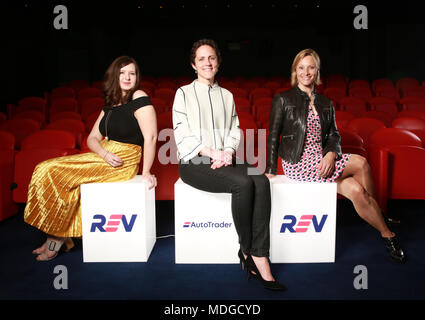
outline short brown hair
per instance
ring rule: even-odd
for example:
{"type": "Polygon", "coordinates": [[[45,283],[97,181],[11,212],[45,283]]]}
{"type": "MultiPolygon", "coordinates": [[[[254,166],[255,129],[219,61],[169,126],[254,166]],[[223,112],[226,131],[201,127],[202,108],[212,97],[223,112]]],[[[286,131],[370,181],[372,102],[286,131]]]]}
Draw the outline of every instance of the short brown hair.
{"type": "Polygon", "coordinates": [[[105,106],[112,106],[126,103],[130,101],[135,91],[139,89],[140,81],[140,71],[137,62],[132,58],[128,56],[120,56],[114,60],[105,72],[103,90],[105,102],[105,106]],[[124,98],[122,95],[122,90],[119,83],[120,70],[127,65],[131,64],[132,62],[135,66],[136,76],[136,82],[134,87],[128,91],[124,98]]]}
{"type": "Polygon", "coordinates": [[[204,45],[207,45],[213,48],[216,54],[218,64],[221,64],[222,60],[220,51],[217,44],[214,40],[208,39],[200,39],[193,44],[190,53],[190,62],[191,64],[195,64],[195,62],[196,52],[198,48],[204,45]]]}
{"type": "Polygon", "coordinates": [[[296,68],[300,61],[307,56],[311,56],[315,62],[317,70],[316,78],[314,80],[315,85],[319,85],[322,83],[320,77],[320,58],[318,54],[312,49],[305,49],[301,51],[295,56],[291,69],[291,85],[294,86],[297,84],[296,68]]]}

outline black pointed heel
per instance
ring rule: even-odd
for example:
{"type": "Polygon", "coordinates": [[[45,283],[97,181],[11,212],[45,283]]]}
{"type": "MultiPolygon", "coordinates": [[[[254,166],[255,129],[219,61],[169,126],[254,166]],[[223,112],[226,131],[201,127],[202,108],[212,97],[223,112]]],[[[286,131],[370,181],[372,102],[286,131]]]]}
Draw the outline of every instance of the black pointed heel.
{"type": "Polygon", "coordinates": [[[243,270],[245,269],[246,261],[244,256],[241,250],[242,249],[239,249],[238,254],[241,266],[242,271],[243,270]]]}
{"type": "Polygon", "coordinates": [[[247,278],[248,280],[252,277],[259,280],[262,284],[264,288],[275,291],[285,291],[287,288],[281,283],[275,280],[273,281],[268,281],[263,279],[254,261],[250,255],[249,254],[246,260],[247,274],[247,278]]]}
{"type": "Polygon", "coordinates": [[[402,263],[406,261],[406,257],[403,251],[400,246],[399,240],[395,235],[394,237],[388,238],[382,237],[382,239],[386,248],[390,255],[391,259],[397,262],[402,263]]]}

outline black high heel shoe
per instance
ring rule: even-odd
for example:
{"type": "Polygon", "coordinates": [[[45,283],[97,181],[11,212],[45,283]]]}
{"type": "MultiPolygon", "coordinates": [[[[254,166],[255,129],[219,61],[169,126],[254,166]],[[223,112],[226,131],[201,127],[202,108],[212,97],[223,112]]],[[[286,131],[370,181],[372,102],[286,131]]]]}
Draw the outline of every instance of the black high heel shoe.
{"type": "Polygon", "coordinates": [[[238,253],[239,261],[240,259],[241,269],[243,270],[245,269],[246,261],[246,260],[243,254],[241,249],[239,249],[238,253]]]}
{"type": "Polygon", "coordinates": [[[285,291],[287,288],[281,283],[275,280],[273,281],[268,281],[263,279],[254,261],[251,256],[252,255],[248,255],[246,260],[247,274],[247,279],[249,280],[251,276],[261,281],[262,284],[264,288],[271,290],[278,291],[285,291]]]}
{"type": "Polygon", "coordinates": [[[393,260],[397,262],[402,263],[406,261],[406,257],[403,251],[400,246],[398,238],[395,235],[394,237],[388,238],[382,237],[382,239],[388,252],[389,252],[390,256],[393,260]]]}

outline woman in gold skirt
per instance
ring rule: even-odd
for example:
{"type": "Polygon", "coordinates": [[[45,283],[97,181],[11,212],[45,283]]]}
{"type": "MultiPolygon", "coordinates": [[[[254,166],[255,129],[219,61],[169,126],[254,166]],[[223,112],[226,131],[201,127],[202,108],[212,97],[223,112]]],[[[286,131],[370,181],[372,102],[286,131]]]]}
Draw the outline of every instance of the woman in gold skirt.
{"type": "Polygon", "coordinates": [[[39,261],[52,260],[58,253],[63,244],[65,251],[69,251],[74,245],[72,238],[82,236],[80,200],[80,184],[91,183],[123,181],[133,178],[139,171],[142,147],[143,145],[143,169],[142,174],[150,189],[156,186],[156,178],[150,172],[156,151],[157,127],[155,111],[148,96],[142,90],[138,90],[140,77],[139,68],[135,60],[127,56],[121,56],[113,61],[105,73],[104,88],[105,106],[101,112],[88,137],[87,144],[92,152],[50,159],[39,163],[35,169],[29,187],[27,204],[25,209],[24,218],[25,222],[39,229],[47,234],[47,241],[40,247],[33,251],[39,261]]]}

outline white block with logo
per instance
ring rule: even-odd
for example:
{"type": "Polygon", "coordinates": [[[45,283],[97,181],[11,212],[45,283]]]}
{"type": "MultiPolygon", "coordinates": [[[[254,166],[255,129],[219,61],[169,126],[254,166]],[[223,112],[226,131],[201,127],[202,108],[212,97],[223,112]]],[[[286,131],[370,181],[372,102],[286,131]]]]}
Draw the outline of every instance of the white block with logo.
{"type": "Polygon", "coordinates": [[[336,183],[329,183],[297,182],[279,174],[271,180],[271,187],[272,207],[270,229],[270,260],[274,263],[300,263],[335,262],[335,257],[336,218],[337,188],[336,183]]]}
{"type": "Polygon", "coordinates": [[[237,255],[239,248],[238,236],[234,224],[231,209],[231,193],[212,193],[199,190],[185,183],[179,178],[175,184],[175,263],[214,263],[218,264],[223,263],[239,263],[237,255]]]}
{"type": "Polygon", "coordinates": [[[83,242],[83,262],[147,262],[156,240],[155,201],[155,189],[149,190],[141,176],[137,175],[133,179],[122,182],[81,184],[81,199],[83,242]]]}

